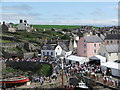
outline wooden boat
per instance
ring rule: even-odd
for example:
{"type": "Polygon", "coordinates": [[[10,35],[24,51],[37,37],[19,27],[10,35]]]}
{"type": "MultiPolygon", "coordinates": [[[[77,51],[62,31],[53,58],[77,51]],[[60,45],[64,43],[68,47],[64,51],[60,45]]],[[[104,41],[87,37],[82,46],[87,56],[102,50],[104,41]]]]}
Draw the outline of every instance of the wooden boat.
{"type": "Polygon", "coordinates": [[[13,87],[16,86],[23,85],[30,80],[28,79],[30,78],[22,76],[20,77],[16,77],[4,79],[0,80],[1,85],[0,86],[1,87],[7,87],[5,88],[9,87],[13,87]]]}
{"type": "Polygon", "coordinates": [[[22,83],[30,81],[29,80],[29,78],[27,77],[22,77],[24,76],[20,77],[17,77],[5,79],[0,80],[0,83],[6,83],[4,84],[10,83],[8,84],[12,83],[10,84],[15,83],[22,83]]]}

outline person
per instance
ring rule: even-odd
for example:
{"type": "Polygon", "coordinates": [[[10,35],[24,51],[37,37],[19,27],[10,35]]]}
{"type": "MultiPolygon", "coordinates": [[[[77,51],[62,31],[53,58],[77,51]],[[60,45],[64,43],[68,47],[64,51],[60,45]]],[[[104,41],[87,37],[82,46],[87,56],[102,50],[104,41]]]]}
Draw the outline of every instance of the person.
{"type": "Polygon", "coordinates": [[[2,90],[6,90],[6,84],[4,82],[2,88],[4,89],[2,90]]]}

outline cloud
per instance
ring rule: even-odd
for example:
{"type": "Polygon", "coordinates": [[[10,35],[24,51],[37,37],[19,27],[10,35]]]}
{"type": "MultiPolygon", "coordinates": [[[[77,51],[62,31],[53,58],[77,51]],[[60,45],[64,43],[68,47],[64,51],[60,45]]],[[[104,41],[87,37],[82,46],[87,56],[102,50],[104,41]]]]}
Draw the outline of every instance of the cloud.
{"type": "Polygon", "coordinates": [[[80,20],[76,19],[75,21],[75,19],[71,20],[67,20],[63,19],[65,20],[47,20],[37,21],[37,24],[48,24],[52,25],[50,24],[55,25],[98,25],[103,26],[116,25],[118,24],[118,20],[116,19],[110,19],[104,20],[106,19],[101,20],[95,19],[84,20],[80,20]]]}
{"type": "Polygon", "coordinates": [[[15,21],[16,24],[19,19],[33,20],[37,20],[35,19],[39,20],[41,18],[39,18],[42,14],[34,12],[32,12],[32,7],[26,4],[21,4],[23,5],[14,6],[16,5],[12,6],[3,6],[2,8],[2,12],[1,10],[0,17],[1,15],[0,19],[2,22],[3,20],[6,21],[12,22],[10,21],[15,21]]]}
{"type": "MultiPolygon", "coordinates": [[[[42,14],[36,13],[31,13],[33,12],[26,13],[22,12],[18,13],[12,12],[4,12],[0,13],[1,18],[0,16],[0,21],[8,21],[9,22],[14,21],[16,23],[20,22],[19,21],[19,19],[31,20],[32,21],[36,20],[40,20],[40,17],[38,17],[42,14]]],[[[32,23],[32,22],[31,21],[31,23],[32,23]]]]}
{"type": "Polygon", "coordinates": [[[105,16],[105,14],[102,9],[96,9],[94,12],[90,13],[91,15],[100,16],[105,16]]]}
{"type": "Polygon", "coordinates": [[[32,8],[32,7],[26,4],[21,5],[17,6],[4,6],[4,5],[3,3],[2,9],[5,10],[22,10],[26,11],[27,10],[31,10],[32,8]]]}

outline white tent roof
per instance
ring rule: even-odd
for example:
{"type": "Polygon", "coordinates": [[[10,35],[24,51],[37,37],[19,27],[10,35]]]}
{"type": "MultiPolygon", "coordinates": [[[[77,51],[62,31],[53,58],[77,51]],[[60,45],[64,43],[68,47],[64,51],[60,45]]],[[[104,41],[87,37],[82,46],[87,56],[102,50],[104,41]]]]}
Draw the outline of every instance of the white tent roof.
{"type": "Polygon", "coordinates": [[[66,60],[76,61],[84,63],[84,62],[88,62],[89,60],[89,58],[85,57],[81,57],[73,55],[71,55],[67,57],[66,60]]]}
{"type": "Polygon", "coordinates": [[[107,63],[102,63],[101,66],[104,66],[110,68],[119,69],[120,71],[120,64],[115,62],[105,62],[107,63]]]}
{"type": "Polygon", "coordinates": [[[100,55],[96,55],[94,56],[100,59],[105,59],[107,58],[100,55]]]}

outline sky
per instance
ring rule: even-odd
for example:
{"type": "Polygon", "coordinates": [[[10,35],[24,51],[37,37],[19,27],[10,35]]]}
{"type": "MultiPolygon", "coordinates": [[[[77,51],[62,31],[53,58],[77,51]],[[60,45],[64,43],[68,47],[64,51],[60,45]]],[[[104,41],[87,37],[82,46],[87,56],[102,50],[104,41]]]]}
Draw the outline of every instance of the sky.
{"type": "Polygon", "coordinates": [[[2,2],[1,5],[0,10],[0,15],[3,17],[0,17],[0,20],[1,22],[4,21],[8,23],[11,22],[15,23],[19,23],[19,21],[20,19],[27,20],[29,24],[38,24],[63,25],[93,25],[104,26],[117,25],[118,23],[118,2],[2,2]]]}

